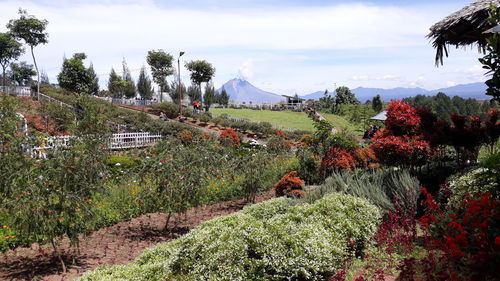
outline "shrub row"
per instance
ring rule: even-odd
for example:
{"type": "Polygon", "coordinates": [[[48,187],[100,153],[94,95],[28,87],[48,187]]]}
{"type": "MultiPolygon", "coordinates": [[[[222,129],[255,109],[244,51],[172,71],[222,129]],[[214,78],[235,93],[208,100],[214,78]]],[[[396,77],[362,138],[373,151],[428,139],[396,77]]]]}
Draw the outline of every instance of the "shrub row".
{"type": "Polygon", "coordinates": [[[356,248],[363,248],[375,231],[380,217],[378,209],[366,200],[346,195],[332,194],[312,204],[291,204],[289,199],[281,198],[247,207],[242,211],[225,217],[219,217],[204,223],[179,239],[158,245],[148,250],[132,264],[111,267],[103,266],[85,276],[80,280],[243,280],[323,280],[342,267],[346,256],[351,255],[356,248]]]}

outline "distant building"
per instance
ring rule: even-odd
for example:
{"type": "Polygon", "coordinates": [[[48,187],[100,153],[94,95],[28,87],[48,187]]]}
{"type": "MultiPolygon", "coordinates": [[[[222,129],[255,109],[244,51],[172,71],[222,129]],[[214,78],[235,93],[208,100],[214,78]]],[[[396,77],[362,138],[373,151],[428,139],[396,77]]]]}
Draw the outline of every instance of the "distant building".
{"type": "Polygon", "coordinates": [[[287,109],[296,110],[302,110],[305,104],[305,99],[301,98],[296,95],[295,96],[281,95],[286,98],[286,100],[283,106],[287,109]]]}

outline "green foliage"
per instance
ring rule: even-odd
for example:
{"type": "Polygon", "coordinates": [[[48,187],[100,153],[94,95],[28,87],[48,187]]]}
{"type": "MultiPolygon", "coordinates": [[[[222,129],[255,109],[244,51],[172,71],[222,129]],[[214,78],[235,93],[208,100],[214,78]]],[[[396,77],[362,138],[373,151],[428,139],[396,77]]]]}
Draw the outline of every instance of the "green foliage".
{"type": "Polygon", "coordinates": [[[383,210],[388,211],[392,210],[394,206],[392,202],[394,198],[397,198],[398,202],[407,208],[411,208],[416,209],[416,204],[419,194],[419,181],[406,170],[383,170],[379,169],[377,170],[364,172],[360,171],[351,172],[347,171],[334,171],[332,175],[324,181],[326,182],[315,190],[307,193],[304,199],[307,202],[313,202],[326,195],[331,193],[338,192],[364,198],[370,201],[383,210]]]}
{"type": "Polygon", "coordinates": [[[125,88],[127,87],[127,83],[124,81],[122,79],[115,71],[112,67],[110,74],[108,82],[108,90],[110,94],[111,97],[116,98],[122,98],[124,95],[125,88]]]}
{"type": "MultiPolygon", "coordinates": [[[[7,27],[14,38],[20,39],[30,46],[31,51],[34,62],[35,67],[37,74],[39,74],[38,68],[34,54],[34,47],[41,44],[46,44],[48,41],[48,33],[44,32],[48,24],[48,20],[40,20],[32,15],[28,15],[26,10],[19,9],[19,19],[14,19],[9,21],[7,27]]],[[[38,75],[37,92],[39,92],[40,83],[38,75]]]]}
{"type": "Polygon", "coordinates": [[[109,167],[114,167],[114,168],[118,167],[121,169],[127,169],[134,168],[138,167],[141,163],[140,159],[133,157],[122,155],[112,155],[107,158],[106,163],[109,167]]]}
{"type": "Polygon", "coordinates": [[[72,58],[68,59],[64,59],[61,72],[59,73],[57,77],[59,85],[66,90],[78,93],[89,93],[93,82],[93,77],[90,76],[90,71],[84,67],[83,60],[87,59],[85,53],[75,53],[72,58]]]}
{"type": "Polygon", "coordinates": [[[267,149],[273,153],[285,153],[289,152],[291,148],[291,144],[284,138],[280,136],[275,135],[268,138],[267,143],[267,149]]]}
{"type": "Polygon", "coordinates": [[[287,199],[277,199],[247,207],[243,211],[224,217],[219,217],[204,223],[183,237],[148,250],[133,263],[125,266],[102,267],[84,276],[81,280],[164,280],[168,279],[175,280],[323,280],[329,275],[342,267],[346,252],[350,251],[348,241],[354,241],[361,249],[375,232],[380,216],[378,209],[365,200],[345,195],[333,194],[314,203],[291,206],[287,199]]]}
{"type": "Polygon", "coordinates": [[[299,167],[297,171],[300,177],[300,178],[304,180],[306,184],[316,184],[320,182],[321,178],[318,171],[319,171],[321,159],[311,148],[305,147],[299,147],[296,153],[296,157],[298,158],[299,163],[299,167]]]}
{"type": "Polygon", "coordinates": [[[205,87],[204,100],[205,106],[206,104],[209,108],[215,101],[215,89],[213,85],[213,83],[207,83],[205,87]]]}
{"type": "Polygon", "coordinates": [[[217,103],[221,104],[219,105],[223,105],[227,106],[229,102],[229,94],[228,96],[227,92],[224,87],[223,87],[218,99],[217,103]]]}
{"type": "Polygon", "coordinates": [[[173,62],[173,58],[170,54],[165,52],[162,50],[157,51],[153,50],[148,52],[147,59],[147,63],[149,64],[153,78],[156,84],[160,85],[160,88],[164,88],[167,83],[166,78],[174,73],[173,62]]]}
{"type": "Polygon", "coordinates": [[[198,60],[194,61],[186,62],[185,66],[191,73],[191,81],[196,84],[201,85],[201,83],[205,82],[209,82],[211,80],[215,73],[215,69],[211,64],[204,60],[198,60]]]}
{"type": "MultiPolygon", "coordinates": [[[[478,60],[483,64],[483,68],[488,70],[487,75],[491,75],[491,78],[485,82],[488,87],[485,94],[492,96],[492,100],[500,101],[500,46],[499,35],[495,31],[492,35],[486,38],[486,50],[487,54],[483,57],[478,60]]],[[[488,22],[491,26],[497,26],[500,22],[500,10],[494,5],[490,3],[490,9],[489,13],[488,22]]]]}
{"type": "Polygon", "coordinates": [[[0,33],[0,64],[3,69],[3,76],[2,85],[6,87],[6,69],[10,62],[18,59],[24,51],[22,47],[22,44],[14,39],[11,34],[7,33],[0,33]]]}
{"type": "Polygon", "coordinates": [[[133,80],[131,76],[130,71],[124,58],[122,64],[123,69],[122,80],[124,81],[124,85],[123,94],[126,98],[135,98],[137,89],[133,80]]]}
{"type": "Polygon", "coordinates": [[[189,98],[191,103],[195,101],[200,101],[201,99],[201,92],[197,85],[196,84],[192,84],[188,87],[187,92],[187,94],[189,98]]]}
{"type": "Polygon", "coordinates": [[[90,77],[89,90],[89,94],[94,95],[98,95],[99,93],[99,79],[93,67],[93,65],[91,62],[90,65],[88,69],[87,69],[89,77],[90,77]]]}
{"type": "Polygon", "coordinates": [[[31,85],[32,81],[32,76],[36,75],[36,73],[33,69],[33,65],[29,65],[25,62],[23,61],[18,64],[16,63],[11,63],[10,67],[11,69],[11,79],[21,86],[31,85]]]}
{"type": "Polygon", "coordinates": [[[46,102],[42,101],[41,105],[41,114],[50,118],[55,121],[56,131],[60,132],[67,131],[71,129],[74,123],[76,116],[74,111],[69,108],[56,103],[50,102],[46,102]]]}
{"type": "Polygon", "coordinates": [[[442,120],[451,121],[450,117],[452,113],[456,113],[467,116],[475,115],[484,117],[487,113],[490,106],[489,102],[475,100],[471,98],[467,99],[457,96],[451,98],[443,93],[438,93],[437,95],[433,96],[418,95],[414,97],[403,99],[415,108],[427,108],[437,115],[438,120],[442,120]]]}
{"type": "Polygon", "coordinates": [[[152,105],[152,106],[155,110],[162,111],[166,114],[168,118],[173,119],[178,117],[179,115],[179,106],[175,104],[166,102],[162,103],[152,105]]]}
{"type": "Polygon", "coordinates": [[[336,94],[334,98],[334,102],[332,106],[331,112],[334,113],[338,112],[338,111],[340,105],[351,104],[358,104],[360,103],[355,96],[350,90],[349,88],[345,86],[341,86],[341,87],[336,88],[335,93],[336,91],[336,94]]]}
{"type": "Polygon", "coordinates": [[[137,85],[137,89],[141,97],[147,100],[148,100],[152,99],[153,93],[152,83],[149,77],[146,72],[145,66],[144,65],[141,69],[138,80],[137,85]]]}
{"type": "Polygon", "coordinates": [[[184,84],[182,82],[180,85],[180,90],[178,84],[179,84],[178,81],[172,81],[169,88],[163,90],[167,92],[168,92],[169,95],[173,102],[178,105],[180,104],[180,95],[179,91],[181,91],[184,98],[184,93],[186,93],[186,89],[184,84]]]}
{"type": "Polygon", "coordinates": [[[381,112],[383,108],[383,104],[380,95],[377,94],[377,95],[373,97],[371,105],[373,110],[378,113],[379,112],[381,112]]]}
{"type": "Polygon", "coordinates": [[[484,161],[481,167],[475,169],[464,174],[457,174],[450,179],[449,186],[451,193],[448,203],[449,206],[454,209],[459,209],[461,205],[460,204],[467,193],[474,196],[477,192],[483,194],[487,192],[490,192],[494,199],[500,199],[500,154],[493,154],[484,161]]]}

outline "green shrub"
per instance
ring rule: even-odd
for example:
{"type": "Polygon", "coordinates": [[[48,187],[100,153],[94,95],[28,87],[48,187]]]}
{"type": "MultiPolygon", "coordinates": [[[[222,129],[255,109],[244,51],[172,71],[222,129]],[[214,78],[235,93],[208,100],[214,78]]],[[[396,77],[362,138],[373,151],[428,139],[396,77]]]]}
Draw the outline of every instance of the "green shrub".
{"type": "MultiPolygon", "coordinates": [[[[165,103],[154,104],[153,103],[152,108],[158,111],[162,111],[166,114],[168,118],[173,119],[178,117],[179,116],[179,112],[180,110],[179,105],[173,104],[175,103],[163,102],[165,103]]],[[[183,110],[183,114],[184,112],[186,110],[183,110]]]]}
{"type": "Polygon", "coordinates": [[[127,169],[134,168],[140,165],[141,161],[140,159],[128,156],[120,155],[112,155],[107,158],[106,163],[109,167],[118,167],[122,169],[127,169]]]}
{"type": "Polygon", "coordinates": [[[416,209],[416,204],[419,194],[419,181],[406,170],[384,170],[380,169],[372,171],[357,171],[353,172],[345,171],[335,171],[330,177],[325,180],[325,183],[313,191],[306,193],[306,198],[303,199],[309,202],[313,202],[326,195],[331,193],[338,192],[368,199],[374,204],[383,210],[388,211],[393,209],[392,199],[396,197],[399,203],[408,208],[416,209]]]}
{"type": "Polygon", "coordinates": [[[277,199],[247,207],[243,211],[224,217],[219,217],[204,223],[179,239],[149,249],[132,264],[123,266],[101,267],[85,276],[80,280],[261,280],[323,280],[337,270],[343,267],[346,253],[350,250],[353,240],[361,249],[376,231],[380,216],[378,209],[363,199],[337,194],[332,194],[312,204],[302,204],[291,206],[287,199],[277,199]]]}

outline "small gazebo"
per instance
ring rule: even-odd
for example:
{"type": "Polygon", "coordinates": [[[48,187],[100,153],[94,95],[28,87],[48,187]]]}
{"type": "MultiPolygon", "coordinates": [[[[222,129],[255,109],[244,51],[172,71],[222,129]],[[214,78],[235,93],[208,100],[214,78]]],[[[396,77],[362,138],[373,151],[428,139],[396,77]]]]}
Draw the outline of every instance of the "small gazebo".
{"type": "Polygon", "coordinates": [[[463,46],[474,45],[478,46],[479,51],[484,51],[486,44],[485,39],[492,34],[483,33],[493,27],[488,21],[488,13],[491,4],[500,6],[500,0],[477,0],[469,5],[439,21],[430,28],[430,33],[426,36],[431,40],[436,52],[435,60],[437,65],[443,64],[443,56],[448,56],[448,45],[453,45],[457,48],[463,46]]]}

